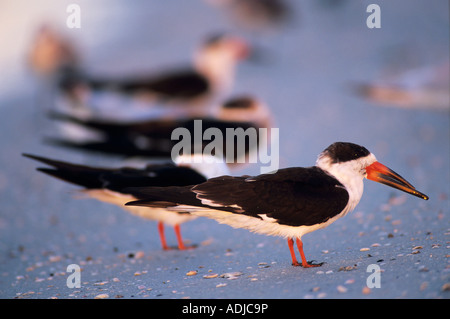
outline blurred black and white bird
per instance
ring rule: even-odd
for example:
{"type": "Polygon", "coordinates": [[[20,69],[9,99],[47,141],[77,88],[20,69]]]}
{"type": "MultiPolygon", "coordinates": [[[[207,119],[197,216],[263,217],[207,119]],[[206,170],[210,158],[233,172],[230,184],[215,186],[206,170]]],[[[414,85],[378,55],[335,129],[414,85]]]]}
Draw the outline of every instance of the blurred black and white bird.
{"type": "Polygon", "coordinates": [[[52,73],[60,93],[56,99],[56,108],[72,115],[81,117],[85,119],[130,120],[180,116],[186,113],[191,114],[204,115],[213,107],[227,96],[232,88],[235,76],[237,64],[248,57],[251,51],[249,43],[241,37],[223,33],[209,36],[203,41],[194,54],[191,65],[169,67],[165,70],[149,72],[141,71],[137,74],[120,76],[103,76],[93,75],[81,67],[79,53],[75,53],[73,45],[50,27],[45,27],[38,32],[29,58],[32,68],[40,73],[52,73]]]}
{"type": "Polygon", "coordinates": [[[174,162],[159,164],[149,164],[143,168],[124,167],[116,168],[93,167],[65,162],[29,154],[22,154],[27,157],[49,165],[52,168],[37,168],[42,172],[57,178],[83,187],[81,191],[87,198],[93,198],[100,201],[117,205],[134,215],[150,220],[157,221],[159,234],[163,250],[169,249],[164,232],[164,225],[170,225],[174,228],[178,244],[178,249],[182,250],[187,248],[183,241],[180,230],[180,225],[197,217],[180,211],[168,211],[163,208],[156,208],[123,206],[127,202],[138,199],[123,189],[138,186],[142,187],[155,186],[161,187],[174,186],[185,186],[201,183],[212,177],[227,174],[228,170],[224,162],[214,158],[201,155],[183,156],[176,158],[174,162]]]}
{"type": "Polygon", "coordinates": [[[243,228],[257,233],[287,238],[293,266],[314,267],[322,265],[308,262],[304,255],[302,237],[306,234],[325,227],[352,211],[359,202],[363,193],[363,179],[366,178],[398,189],[423,199],[428,200],[427,196],[418,191],[408,182],[398,174],[377,161],[376,156],[363,147],[352,143],[337,142],[327,147],[319,156],[314,167],[297,167],[280,169],[272,174],[264,174],[257,176],[243,176],[239,177],[227,176],[216,177],[194,186],[170,187],[165,188],[151,187],[135,187],[126,190],[139,200],[127,203],[126,206],[139,206],[161,208],[178,211],[182,210],[197,216],[204,216],[236,228],[243,228]],[[295,239],[301,258],[301,264],[297,261],[294,250],[295,239]]]}
{"type": "Polygon", "coordinates": [[[213,116],[203,117],[193,117],[122,122],[88,119],[83,119],[68,115],[55,112],[51,113],[50,117],[63,124],[70,124],[68,132],[62,132],[67,136],[59,137],[50,137],[45,140],[51,144],[80,150],[91,151],[130,157],[138,156],[143,157],[171,157],[172,148],[179,141],[172,138],[172,133],[175,129],[182,128],[186,129],[192,138],[192,152],[196,151],[195,144],[201,142],[201,152],[212,140],[203,139],[203,133],[210,128],[218,129],[222,136],[214,136],[218,139],[222,138],[221,142],[223,146],[221,153],[225,156],[228,147],[238,147],[234,139],[227,139],[227,132],[242,129],[245,133],[252,129],[258,141],[252,141],[247,138],[244,152],[239,152],[235,149],[233,163],[245,163],[247,158],[252,152],[256,152],[260,147],[267,146],[270,141],[266,135],[260,133],[259,128],[272,128],[273,118],[271,111],[263,101],[249,95],[241,95],[230,99],[220,105],[213,116]],[[202,134],[199,140],[195,137],[198,133],[202,134]],[[198,132],[200,124],[201,132],[198,132]]]}

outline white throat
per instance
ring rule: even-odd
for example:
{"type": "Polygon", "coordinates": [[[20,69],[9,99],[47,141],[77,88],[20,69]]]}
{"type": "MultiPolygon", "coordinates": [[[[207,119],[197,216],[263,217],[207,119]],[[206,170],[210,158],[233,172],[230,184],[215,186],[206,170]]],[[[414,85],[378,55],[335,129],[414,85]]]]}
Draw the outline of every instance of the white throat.
{"type": "Polygon", "coordinates": [[[195,57],[195,66],[198,71],[204,75],[210,80],[215,91],[224,91],[225,95],[229,91],[232,85],[233,80],[235,73],[235,69],[237,61],[235,59],[229,52],[199,52],[195,57]]]}
{"type": "Polygon", "coordinates": [[[337,179],[345,188],[348,192],[349,196],[349,201],[346,207],[342,213],[344,215],[353,210],[359,202],[362,196],[364,187],[363,180],[366,176],[365,168],[377,160],[372,153],[367,156],[346,162],[334,163],[328,155],[320,155],[316,163],[316,166],[322,169],[330,175],[337,179]]]}

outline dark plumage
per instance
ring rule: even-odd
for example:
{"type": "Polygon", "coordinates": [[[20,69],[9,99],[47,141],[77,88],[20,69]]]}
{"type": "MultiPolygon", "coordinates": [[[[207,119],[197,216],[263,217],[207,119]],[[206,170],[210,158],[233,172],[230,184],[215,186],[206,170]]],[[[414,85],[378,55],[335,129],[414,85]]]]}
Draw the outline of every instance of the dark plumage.
{"type": "Polygon", "coordinates": [[[296,226],[308,226],[325,222],[341,212],[348,203],[348,194],[341,183],[331,176],[325,174],[320,168],[312,167],[310,168],[292,168],[280,169],[276,174],[265,174],[254,177],[244,176],[239,177],[225,176],[216,177],[193,187],[172,187],[167,189],[150,187],[142,189],[138,187],[125,190],[141,200],[127,204],[130,205],[146,205],[154,201],[166,201],[168,206],[189,205],[207,208],[224,210],[261,219],[261,214],[274,219],[281,225],[296,226]],[[317,201],[321,201],[324,205],[317,207],[317,201]],[[201,200],[206,200],[210,205],[204,204],[201,200]],[[229,195],[224,197],[224,193],[229,195]]]}
{"type": "Polygon", "coordinates": [[[206,181],[206,177],[194,170],[188,167],[178,166],[173,163],[157,164],[151,164],[142,169],[129,167],[113,168],[110,169],[74,164],[29,154],[23,154],[24,156],[44,163],[55,168],[38,168],[38,170],[47,174],[68,182],[81,186],[87,189],[107,189],[123,193],[124,189],[131,186],[141,187],[158,186],[164,187],[176,185],[180,186],[197,184],[206,181]]]}
{"type": "Polygon", "coordinates": [[[164,234],[164,224],[168,224],[174,227],[177,236],[179,249],[185,249],[181,236],[179,225],[196,217],[178,211],[166,212],[165,210],[140,207],[124,207],[125,203],[136,198],[124,189],[132,187],[141,187],[158,186],[163,188],[175,185],[180,186],[192,185],[206,181],[210,177],[219,172],[226,173],[225,166],[208,162],[204,163],[190,164],[199,167],[202,173],[193,168],[185,166],[187,163],[179,163],[151,164],[141,169],[129,167],[111,168],[94,167],[69,163],[29,154],[23,154],[24,156],[41,162],[51,166],[51,168],[37,168],[42,172],[57,178],[83,187],[82,192],[92,198],[105,202],[114,204],[126,209],[133,214],[147,219],[159,221],[158,228],[163,249],[168,249],[164,234]]]}
{"type": "Polygon", "coordinates": [[[217,116],[197,117],[166,118],[135,121],[113,121],[94,119],[86,119],[54,111],[49,114],[52,119],[64,124],[73,124],[90,133],[95,132],[95,138],[88,138],[80,140],[68,138],[51,137],[46,139],[48,143],[69,148],[127,156],[166,157],[170,157],[174,146],[181,141],[171,136],[175,130],[185,129],[191,138],[191,151],[199,153],[196,145],[201,144],[199,149],[202,151],[213,141],[219,140],[223,147],[219,150],[224,156],[231,146],[233,147],[234,163],[242,163],[249,154],[257,151],[261,138],[259,128],[270,128],[272,120],[272,115],[262,102],[250,96],[237,96],[226,101],[222,104],[217,116]],[[227,135],[235,133],[237,135],[242,132],[245,144],[242,150],[238,148],[237,137],[227,139],[227,135]],[[203,139],[203,135],[210,128],[215,132],[220,131],[221,135],[215,133],[210,139],[203,139]]]}
{"type": "Polygon", "coordinates": [[[130,206],[162,207],[168,210],[182,210],[198,216],[204,216],[237,228],[243,228],[262,234],[287,237],[293,265],[300,265],[295,256],[293,244],[295,238],[301,257],[303,267],[312,267],[321,265],[308,263],[304,255],[301,237],[310,232],[326,227],[355,208],[363,194],[363,179],[367,178],[401,190],[426,200],[429,197],[421,193],[402,177],[376,160],[375,156],[364,147],[351,143],[336,142],[324,150],[319,156],[314,167],[297,167],[281,169],[271,174],[264,174],[254,177],[244,176],[238,177],[220,176],[194,186],[159,188],[146,187],[142,188],[136,187],[125,190],[139,199],[125,205],[130,206]]]}
{"type": "MultiPolygon", "coordinates": [[[[177,70],[177,72],[167,73],[146,78],[145,77],[139,78],[124,79],[98,78],[85,78],[83,83],[95,91],[108,90],[113,90],[125,94],[135,94],[145,92],[150,92],[157,95],[160,100],[165,101],[180,99],[186,100],[200,97],[208,93],[211,88],[211,84],[206,77],[192,69],[177,70]]],[[[70,89],[68,86],[66,89],[70,89]]]]}

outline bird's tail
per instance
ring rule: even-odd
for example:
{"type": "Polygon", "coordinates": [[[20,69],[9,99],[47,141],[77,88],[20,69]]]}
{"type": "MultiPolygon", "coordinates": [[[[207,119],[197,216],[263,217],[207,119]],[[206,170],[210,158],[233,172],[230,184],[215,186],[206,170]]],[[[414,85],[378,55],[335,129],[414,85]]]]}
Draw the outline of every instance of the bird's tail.
{"type": "Polygon", "coordinates": [[[128,202],[124,205],[129,206],[140,206],[158,208],[163,208],[170,210],[181,212],[191,213],[198,216],[204,216],[215,219],[218,216],[207,214],[210,212],[219,210],[221,211],[236,212],[236,208],[232,206],[224,206],[218,207],[209,205],[207,201],[203,202],[197,197],[197,193],[193,190],[197,185],[193,185],[189,186],[151,187],[137,187],[125,188],[123,192],[130,194],[139,200],[128,202]],[[209,212],[205,215],[202,213],[209,212]]]}
{"type": "Polygon", "coordinates": [[[132,195],[139,200],[126,203],[126,206],[137,206],[156,207],[165,208],[179,206],[193,206],[200,207],[204,206],[198,198],[197,200],[196,194],[191,190],[192,186],[171,186],[167,187],[135,187],[125,188],[123,191],[132,195]]]}
{"type": "Polygon", "coordinates": [[[68,163],[30,154],[21,154],[24,156],[38,161],[46,164],[54,168],[37,168],[37,170],[52,176],[71,183],[82,186],[86,188],[102,188],[102,183],[100,175],[107,171],[100,168],[95,168],[87,166],[68,163]]]}

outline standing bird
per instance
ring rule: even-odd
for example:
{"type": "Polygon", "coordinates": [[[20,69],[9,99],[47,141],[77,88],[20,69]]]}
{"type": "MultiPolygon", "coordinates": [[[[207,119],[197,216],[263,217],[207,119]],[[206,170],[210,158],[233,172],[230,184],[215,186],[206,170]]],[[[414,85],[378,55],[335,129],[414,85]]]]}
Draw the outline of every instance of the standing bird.
{"type": "Polygon", "coordinates": [[[194,215],[207,217],[236,228],[244,228],[257,233],[286,237],[294,266],[313,267],[322,265],[307,262],[303,250],[302,236],[313,231],[326,227],[355,208],[363,193],[363,179],[366,178],[401,190],[426,200],[429,197],[421,193],[402,177],[376,160],[375,156],[364,147],[350,143],[336,142],[324,150],[319,156],[315,166],[306,168],[298,167],[281,169],[271,174],[264,174],[252,177],[248,176],[235,177],[229,176],[216,177],[194,186],[160,188],[146,187],[137,187],[125,190],[140,200],[125,204],[129,206],[145,206],[187,211],[194,215]],[[301,264],[297,261],[294,250],[294,238],[302,259],[301,264]]]}
{"type": "Polygon", "coordinates": [[[164,223],[174,227],[180,251],[186,249],[180,231],[180,224],[197,217],[183,212],[172,211],[168,212],[164,209],[143,207],[124,206],[125,203],[137,199],[123,189],[136,186],[144,187],[153,186],[165,187],[170,186],[183,186],[201,183],[212,177],[227,174],[228,170],[225,164],[214,158],[208,158],[201,155],[181,156],[176,159],[175,163],[157,164],[150,164],[142,169],[127,167],[115,168],[117,169],[93,167],[69,163],[29,154],[23,154],[24,156],[52,166],[52,168],[37,168],[42,172],[65,181],[84,187],[82,191],[87,197],[113,204],[125,209],[131,213],[146,219],[158,221],[158,229],[163,250],[169,249],[164,234],[164,223]]]}
{"type": "MultiPolygon", "coordinates": [[[[72,63],[65,61],[57,61],[57,55],[53,62],[56,66],[51,68],[41,61],[46,59],[33,59],[33,69],[38,70],[43,68],[55,70],[55,76],[59,93],[56,102],[56,108],[73,115],[85,118],[128,120],[180,116],[188,114],[204,115],[213,106],[224,99],[231,91],[238,63],[250,56],[250,47],[246,41],[240,37],[228,34],[221,34],[208,37],[197,49],[190,65],[169,68],[165,70],[149,72],[140,72],[140,75],[126,76],[110,76],[106,77],[92,75],[80,68],[79,63],[72,63]]],[[[38,47],[48,42],[36,41],[38,47]]],[[[49,51],[43,49],[34,51],[49,51]]],[[[39,37],[45,37],[45,33],[39,37]]]]}

